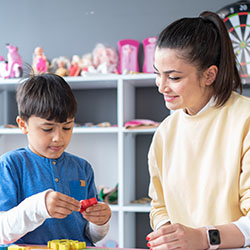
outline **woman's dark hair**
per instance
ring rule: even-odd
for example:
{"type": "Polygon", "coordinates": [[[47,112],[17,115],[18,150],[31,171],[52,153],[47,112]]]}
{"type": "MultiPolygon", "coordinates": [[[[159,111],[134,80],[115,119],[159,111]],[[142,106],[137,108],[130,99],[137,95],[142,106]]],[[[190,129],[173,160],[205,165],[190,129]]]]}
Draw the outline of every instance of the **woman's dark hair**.
{"type": "Polygon", "coordinates": [[[57,122],[65,122],[69,118],[74,118],[77,110],[77,103],[75,99],[74,95],[70,87],[65,80],[61,77],[55,74],[42,74],[31,76],[18,86],[16,97],[18,108],[19,116],[27,121],[31,116],[35,116],[49,120],[54,120],[57,122]]]}
{"type": "Polygon", "coordinates": [[[224,23],[216,13],[205,11],[196,18],[183,18],[176,21],[171,24],[164,29],[159,36],[157,43],[157,48],[167,48],[180,50],[180,54],[184,60],[197,66],[198,71],[202,72],[212,65],[216,65],[218,68],[218,74],[212,86],[214,89],[214,95],[217,106],[222,106],[227,101],[230,96],[232,91],[239,89],[242,93],[242,85],[239,73],[236,64],[236,57],[232,47],[232,43],[224,23]]]}

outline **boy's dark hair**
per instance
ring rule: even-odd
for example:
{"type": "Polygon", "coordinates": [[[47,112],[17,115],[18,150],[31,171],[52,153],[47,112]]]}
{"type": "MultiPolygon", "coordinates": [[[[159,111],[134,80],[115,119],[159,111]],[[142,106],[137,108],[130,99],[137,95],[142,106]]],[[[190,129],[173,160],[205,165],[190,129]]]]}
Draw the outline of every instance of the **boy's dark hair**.
{"type": "Polygon", "coordinates": [[[54,120],[57,122],[66,122],[68,118],[74,118],[77,110],[77,103],[75,99],[74,95],[70,87],[64,79],[56,74],[44,74],[31,76],[27,79],[20,85],[18,87],[16,95],[16,100],[17,100],[19,116],[26,121],[32,116],[36,116],[45,119],[50,120],[54,120]]]}
{"type": "Polygon", "coordinates": [[[196,18],[183,18],[174,22],[165,28],[161,33],[157,41],[157,48],[167,48],[180,50],[180,54],[184,60],[197,66],[199,72],[202,72],[212,65],[216,65],[218,68],[218,73],[215,82],[211,85],[214,89],[216,104],[218,106],[222,106],[227,101],[231,94],[232,90],[240,89],[242,93],[242,85],[239,73],[236,64],[236,57],[233,50],[231,41],[224,23],[216,13],[205,11],[196,18]]]}

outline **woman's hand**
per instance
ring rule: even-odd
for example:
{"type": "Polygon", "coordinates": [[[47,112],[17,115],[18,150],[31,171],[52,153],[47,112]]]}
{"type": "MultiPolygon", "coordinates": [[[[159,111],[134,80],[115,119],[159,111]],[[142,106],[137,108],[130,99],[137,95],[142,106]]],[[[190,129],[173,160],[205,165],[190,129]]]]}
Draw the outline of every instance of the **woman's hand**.
{"type": "Polygon", "coordinates": [[[96,204],[87,208],[84,212],[82,212],[83,217],[90,222],[97,225],[103,225],[107,223],[111,216],[111,210],[109,206],[105,203],[101,203],[103,202],[96,204]]]}
{"type": "Polygon", "coordinates": [[[154,232],[150,233],[147,237],[148,242],[147,246],[152,250],[171,249],[183,249],[188,250],[205,249],[209,248],[206,236],[206,229],[204,228],[195,229],[176,223],[178,224],[170,224],[164,225],[154,232]]]}
{"type": "Polygon", "coordinates": [[[81,203],[75,199],[59,192],[51,191],[49,191],[45,196],[45,204],[48,212],[50,216],[56,218],[61,219],[66,217],[74,211],[75,211],[79,212],[81,207],[81,203]]]}

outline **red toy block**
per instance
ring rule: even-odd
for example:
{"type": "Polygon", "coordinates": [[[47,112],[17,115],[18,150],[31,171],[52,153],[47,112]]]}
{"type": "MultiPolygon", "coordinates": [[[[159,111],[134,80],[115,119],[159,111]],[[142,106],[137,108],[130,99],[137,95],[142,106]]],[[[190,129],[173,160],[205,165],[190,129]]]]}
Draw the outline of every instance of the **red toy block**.
{"type": "Polygon", "coordinates": [[[87,209],[89,207],[93,205],[98,203],[96,198],[95,197],[88,199],[79,201],[81,202],[81,207],[80,211],[81,213],[87,209]]]}

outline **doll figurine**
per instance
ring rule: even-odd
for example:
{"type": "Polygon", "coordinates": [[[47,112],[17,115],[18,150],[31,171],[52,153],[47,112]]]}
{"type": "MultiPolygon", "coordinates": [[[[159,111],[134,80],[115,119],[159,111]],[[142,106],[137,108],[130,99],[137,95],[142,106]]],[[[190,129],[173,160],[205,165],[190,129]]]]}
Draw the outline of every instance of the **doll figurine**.
{"type": "Polygon", "coordinates": [[[112,73],[117,73],[118,57],[118,55],[115,49],[107,47],[106,47],[102,44],[97,44],[94,50],[93,51],[93,64],[95,68],[98,73],[105,73],[103,74],[112,73]]]}
{"type": "Polygon", "coordinates": [[[43,73],[47,72],[47,59],[44,53],[42,48],[40,47],[36,47],[34,51],[33,64],[33,68],[36,74],[37,73],[43,73]]]}
{"type": "Polygon", "coordinates": [[[68,72],[68,71],[65,67],[65,62],[63,60],[59,60],[58,63],[58,67],[55,73],[56,74],[62,77],[67,76],[68,72]]]}
{"type": "Polygon", "coordinates": [[[51,61],[50,71],[62,77],[67,76],[69,73],[70,62],[69,58],[68,58],[64,56],[59,56],[61,57],[55,58],[51,61]]]}
{"type": "Polygon", "coordinates": [[[93,65],[93,58],[91,53],[86,53],[88,54],[84,54],[81,59],[81,75],[84,76],[87,74],[85,73],[95,73],[95,69],[93,65]]]}
{"type": "Polygon", "coordinates": [[[69,69],[69,76],[79,76],[81,71],[80,64],[81,64],[81,60],[79,56],[77,55],[73,55],[70,68],[69,69]]]}

